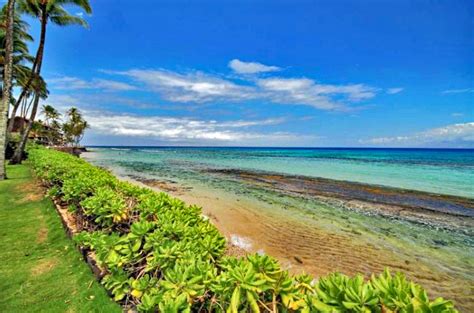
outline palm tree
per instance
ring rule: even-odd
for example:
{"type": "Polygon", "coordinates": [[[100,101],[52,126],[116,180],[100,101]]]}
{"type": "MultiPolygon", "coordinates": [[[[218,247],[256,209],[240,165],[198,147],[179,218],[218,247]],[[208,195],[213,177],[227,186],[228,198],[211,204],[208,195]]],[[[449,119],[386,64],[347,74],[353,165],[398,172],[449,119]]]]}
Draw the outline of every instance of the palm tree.
{"type": "MultiPolygon", "coordinates": [[[[87,26],[86,21],[77,16],[71,15],[62,7],[65,5],[76,5],[83,9],[89,15],[92,11],[88,0],[19,0],[18,7],[20,12],[25,13],[39,19],[41,26],[40,41],[34,63],[32,69],[34,74],[40,76],[43,59],[46,36],[47,25],[49,21],[60,26],[76,25],[87,26]]],[[[23,153],[27,139],[37,112],[40,96],[35,94],[30,118],[28,124],[21,137],[21,139],[10,162],[12,164],[17,164],[21,163],[23,153]]],[[[27,90],[34,78],[33,74],[25,86],[27,90]]]]}
{"type": "Polygon", "coordinates": [[[60,128],[57,127],[59,124],[57,120],[60,116],[61,115],[53,106],[49,105],[43,105],[41,113],[44,115],[45,119],[45,130],[45,134],[48,140],[48,145],[51,145],[56,137],[58,137],[56,133],[60,128]]]}
{"type": "Polygon", "coordinates": [[[31,72],[31,69],[27,66],[22,65],[18,64],[19,65],[14,65],[14,75],[15,85],[21,88],[26,91],[25,92],[23,97],[20,102],[19,100],[13,101],[11,106],[12,108],[10,116],[11,117],[8,125],[7,132],[10,135],[12,131],[14,126],[14,119],[17,115],[17,111],[21,108],[22,104],[26,103],[28,100],[36,91],[39,92],[41,99],[46,99],[49,93],[47,89],[46,83],[41,76],[39,76],[31,72]],[[32,74],[34,78],[27,90],[26,88],[26,84],[29,79],[32,74]]]}
{"type": "MultiPolygon", "coordinates": [[[[28,33],[29,26],[26,22],[22,20],[17,11],[14,15],[13,36],[13,52],[12,59],[13,63],[12,68],[12,73],[13,85],[24,86],[27,79],[33,74],[30,67],[26,64],[33,63],[34,59],[29,53],[28,46],[28,42],[32,42],[33,40],[32,36],[28,33]]],[[[5,59],[5,31],[0,30],[0,72],[3,78],[5,59]]],[[[7,134],[7,142],[8,140],[8,136],[12,131],[17,110],[19,106],[19,102],[14,100],[12,96],[11,101],[12,110],[10,122],[8,123],[7,134]]],[[[5,5],[0,12],[0,22],[5,23],[7,16],[7,5],[5,5]]]]}
{"type": "Polygon", "coordinates": [[[12,81],[13,49],[13,40],[15,5],[15,0],[9,0],[7,6],[7,19],[5,27],[6,30],[5,35],[5,52],[3,82],[3,89],[0,106],[0,180],[4,180],[6,177],[5,156],[6,146],[6,132],[8,116],[8,110],[11,100],[12,81]]]}
{"type": "MultiPolygon", "coordinates": [[[[33,41],[33,37],[28,33],[29,27],[28,23],[22,20],[20,14],[16,11],[14,15],[13,26],[13,49],[12,53],[13,67],[13,76],[15,73],[15,66],[22,64],[28,63],[32,63],[35,59],[29,54],[28,43],[33,41]]],[[[1,74],[3,80],[3,68],[5,64],[5,51],[6,29],[2,28],[0,31],[0,68],[2,69],[1,74]]],[[[8,7],[6,4],[0,11],[0,23],[5,24],[7,20],[8,16],[8,7]]]]}
{"type": "Polygon", "coordinates": [[[77,108],[73,107],[67,111],[68,121],[63,124],[63,131],[66,142],[74,145],[72,146],[78,146],[84,135],[85,129],[89,128],[89,124],[84,120],[80,111],[77,108]]]}
{"type": "Polygon", "coordinates": [[[43,105],[41,113],[45,116],[45,119],[46,125],[50,126],[50,123],[55,120],[59,118],[61,114],[52,106],[50,105],[43,105]]]}
{"type": "MultiPolygon", "coordinates": [[[[41,76],[36,75],[28,89],[26,89],[26,84],[30,77],[32,73],[30,68],[26,67],[16,76],[16,85],[22,88],[27,91],[24,97],[21,102],[16,101],[13,105],[11,117],[16,116],[17,110],[20,109],[20,115],[25,119],[28,112],[27,108],[31,107],[34,97],[35,93],[38,93],[41,99],[46,99],[49,94],[46,83],[41,76]],[[33,99],[29,101],[29,105],[25,105],[30,97],[33,99]]],[[[8,128],[8,133],[11,133],[13,127],[11,118],[8,128]]]]}
{"type": "MultiPolygon", "coordinates": [[[[33,62],[34,58],[29,54],[28,43],[33,41],[33,37],[28,33],[29,27],[28,23],[22,20],[18,12],[15,12],[13,19],[13,48],[12,52],[13,72],[13,78],[16,79],[15,75],[17,71],[20,73],[29,68],[24,66],[24,64],[33,62]]],[[[7,29],[3,28],[0,31],[0,73],[3,77],[5,62],[6,31],[7,29]]],[[[0,11],[0,22],[2,25],[6,24],[8,16],[8,5],[5,5],[0,11]]]]}

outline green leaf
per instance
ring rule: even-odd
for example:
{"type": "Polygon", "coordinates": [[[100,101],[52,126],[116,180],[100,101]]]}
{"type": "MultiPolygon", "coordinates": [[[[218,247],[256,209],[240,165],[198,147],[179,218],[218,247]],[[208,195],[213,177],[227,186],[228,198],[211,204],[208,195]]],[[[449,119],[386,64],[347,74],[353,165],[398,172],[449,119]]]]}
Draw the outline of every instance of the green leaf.
{"type": "Polygon", "coordinates": [[[249,302],[252,312],[256,313],[260,313],[260,310],[258,305],[257,302],[256,298],[252,292],[248,291],[246,293],[248,302],[249,302]]]}
{"type": "Polygon", "coordinates": [[[231,307],[231,313],[238,313],[238,309],[240,305],[240,287],[236,287],[233,292],[231,299],[231,304],[230,309],[231,307]]]}

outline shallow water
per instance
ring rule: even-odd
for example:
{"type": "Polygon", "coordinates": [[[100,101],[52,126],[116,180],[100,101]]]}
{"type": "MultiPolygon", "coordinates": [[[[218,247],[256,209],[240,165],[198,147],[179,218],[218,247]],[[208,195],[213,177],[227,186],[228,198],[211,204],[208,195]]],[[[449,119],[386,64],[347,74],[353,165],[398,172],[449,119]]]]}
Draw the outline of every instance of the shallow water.
{"type": "Polygon", "coordinates": [[[113,155],[121,155],[122,160],[169,162],[175,160],[215,168],[232,168],[262,170],[287,174],[302,175],[375,184],[446,194],[470,197],[474,198],[474,150],[436,149],[287,149],[265,148],[138,148],[115,150],[106,149],[100,151],[113,155]]]}
{"type": "MultiPolygon", "coordinates": [[[[171,148],[107,149],[101,148],[83,156],[94,163],[113,169],[117,174],[139,180],[148,179],[161,181],[161,187],[172,186],[170,192],[186,201],[203,206],[204,210],[230,240],[252,251],[261,251],[277,257],[294,272],[303,270],[317,276],[336,270],[349,274],[360,272],[368,275],[382,271],[385,266],[402,271],[428,289],[430,294],[455,299],[462,310],[467,312],[474,311],[474,220],[471,214],[458,215],[430,210],[431,201],[422,212],[376,201],[377,197],[373,199],[348,199],[334,195],[327,196],[311,192],[306,178],[298,180],[287,175],[302,175],[368,183],[466,197],[463,210],[472,210],[474,167],[473,150],[403,150],[303,149],[171,148]],[[261,181],[265,170],[279,174],[278,181],[261,181]],[[232,170],[246,170],[249,174],[244,178],[232,170]],[[293,178],[298,185],[298,189],[286,187],[293,178]]],[[[440,197],[439,202],[451,205],[451,197],[440,197]]],[[[379,196],[380,189],[364,187],[379,196]]],[[[394,190],[405,198],[407,192],[394,190]]]]}

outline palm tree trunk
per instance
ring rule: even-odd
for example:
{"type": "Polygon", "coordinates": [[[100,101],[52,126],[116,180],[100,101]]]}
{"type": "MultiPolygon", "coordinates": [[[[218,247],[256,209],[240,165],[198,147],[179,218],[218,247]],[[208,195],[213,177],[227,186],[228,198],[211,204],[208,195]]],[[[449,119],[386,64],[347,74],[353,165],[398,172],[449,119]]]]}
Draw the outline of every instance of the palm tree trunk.
{"type": "Polygon", "coordinates": [[[16,117],[17,111],[19,107],[19,105],[16,105],[16,102],[13,107],[10,115],[11,117],[9,123],[8,121],[7,134],[11,134],[12,131],[14,126],[14,118],[16,117]]]}
{"type": "Polygon", "coordinates": [[[18,98],[13,106],[13,108],[11,116],[12,118],[9,123],[7,132],[10,133],[12,132],[14,125],[14,121],[13,123],[14,118],[16,115],[17,110],[23,100],[27,94],[30,88],[35,76],[35,71],[37,67],[38,63],[37,61],[38,57],[39,49],[38,49],[32,69],[32,73],[18,98]]]}
{"type": "Polygon", "coordinates": [[[40,98],[39,94],[35,94],[35,100],[30,118],[25,129],[22,133],[20,141],[10,161],[10,164],[21,164],[26,144],[31,129],[34,121],[36,117],[38,105],[40,98]]]}
{"type": "Polygon", "coordinates": [[[23,100],[27,94],[35,77],[35,72],[37,69],[39,61],[39,57],[40,49],[38,48],[33,65],[31,70],[31,74],[21,93],[13,106],[13,108],[11,116],[12,118],[9,123],[8,126],[7,132],[10,133],[12,132],[14,125],[14,118],[16,115],[17,110],[23,100]]]}
{"type": "Polygon", "coordinates": [[[0,180],[6,179],[5,155],[7,139],[7,135],[6,130],[7,130],[8,112],[10,102],[12,86],[12,70],[13,62],[12,58],[13,48],[13,32],[14,16],[15,0],[9,0],[7,6],[6,38],[5,39],[5,55],[4,76],[2,97],[0,105],[0,180]]]}
{"type": "Polygon", "coordinates": [[[23,112],[22,110],[21,117],[24,119],[26,119],[26,117],[31,107],[34,100],[34,98],[33,96],[29,102],[27,101],[30,99],[26,98],[24,99],[23,108],[23,112]]]}
{"type": "Polygon", "coordinates": [[[14,125],[14,117],[16,116],[16,112],[22,101],[24,99],[28,92],[35,77],[35,71],[36,71],[39,64],[39,60],[40,48],[38,48],[33,65],[31,70],[31,74],[28,80],[18,98],[13,106],[12,114],[11,116],[12,118],[9,123],[8,126],[7,132],[10,133],[12,132],[14,125]]]}
{"type": "MultiPolygon", "coordinates": [[[[21,164],[24,151],[30,130],[31,130],[37,111],[39,103],[40,98],[39,93],[35,93],[35,97],[34,101],[31,115],[26,128],[23,132],[19,143],[10,161],[10,164],[21,164]]],[[[46,34],[47,24],[47,13],[46,6],[42,6],[41,28],[40,41],[37,54],[35,61],[37,65],[36,69],[36,73],[38,77],[40,76],[43,58],[44,52],[46,34]]]]}

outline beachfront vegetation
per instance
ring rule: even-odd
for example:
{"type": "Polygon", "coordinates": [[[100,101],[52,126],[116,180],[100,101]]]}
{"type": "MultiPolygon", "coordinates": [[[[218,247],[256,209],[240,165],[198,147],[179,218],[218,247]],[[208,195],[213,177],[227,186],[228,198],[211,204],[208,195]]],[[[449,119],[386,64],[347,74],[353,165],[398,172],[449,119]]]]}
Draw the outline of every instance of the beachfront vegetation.
{"type": "Polygon", "coordinates": [[[107,171],[93,166],[85,161],[67,154],[35,146],[30,151],[31,162],[37,174],[49,189],[48,194],[73,212],[80,232],[75,238],[79,245],[95,252],[98,262],[106,271],[101,283],[112,293],[115,300],[123,305],[134,305],[141,312],[189,312],[193,311],[238,312],[456,312],[452,302],[441,298],[431,301],[422,287],[406,280],[402,273],[393,275],[387,270],[379,276],[373,276],[367,281],[360,275],[350,277],[336,273],[315,280],[307,275],[292,276],[274,259],[265,255],[252,255],[242,258],[225,256],[226,243],[224,238],[212,224],[202,215],[200,207],[190,206],[168,195],[120,181],[107,171]]]}

